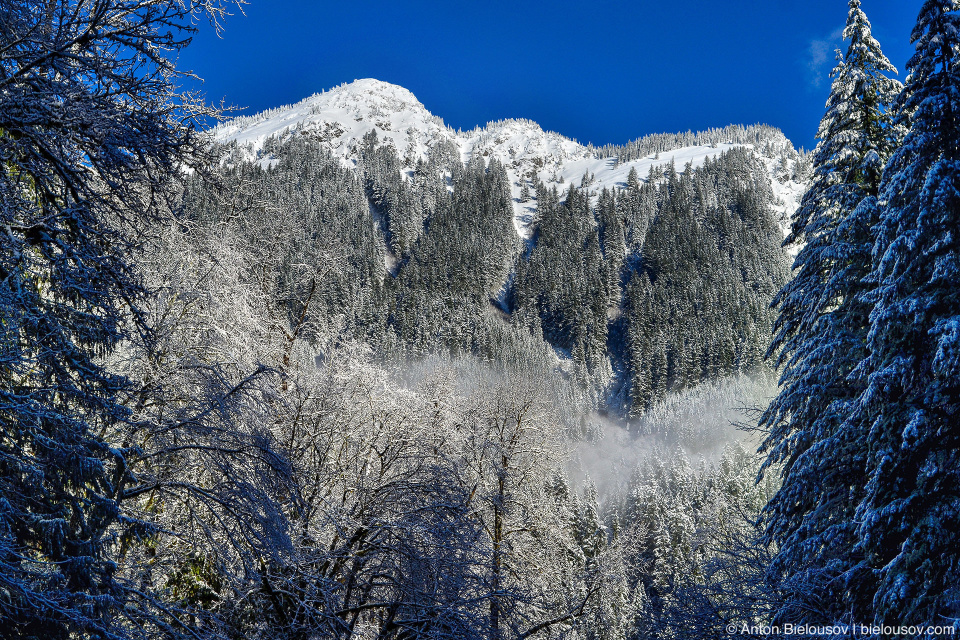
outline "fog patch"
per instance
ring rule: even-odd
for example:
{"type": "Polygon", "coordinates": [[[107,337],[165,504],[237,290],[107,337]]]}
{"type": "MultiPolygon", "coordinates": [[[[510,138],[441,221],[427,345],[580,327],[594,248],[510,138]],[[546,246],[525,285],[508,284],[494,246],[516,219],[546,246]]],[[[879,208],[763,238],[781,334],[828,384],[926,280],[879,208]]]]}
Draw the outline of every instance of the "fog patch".
{"type": "Polygon", "coordinates": [[[704,384],[671,395],[652,408],[641,418],[628,423],[614,420],[595,414],[585,416],[582,428],[582,438],[572,444],[573,449],[568,469],[573,485],[581,491],[589,481],[595,486],[601,504],[626,492],[636,471],[641,464],[652,459],[669,459],[682,455],[696,468],[717,463],[728,445],[739,442],[747,449],[756,449],[760,442],[759,434],[749,429],[755,423],[759,411],[764,410],[776,393],[776,377],[769,370],[750,375],[743,374],[704,384]]]}

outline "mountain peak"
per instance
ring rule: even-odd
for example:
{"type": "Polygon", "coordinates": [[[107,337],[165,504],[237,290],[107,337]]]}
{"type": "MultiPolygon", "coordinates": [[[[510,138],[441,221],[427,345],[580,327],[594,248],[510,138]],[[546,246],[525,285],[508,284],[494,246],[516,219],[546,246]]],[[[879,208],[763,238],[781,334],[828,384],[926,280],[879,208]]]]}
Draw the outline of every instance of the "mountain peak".
{"type": "Polygon", "coordinates": [[[337,107],[355,111],[359,115],[383,116],[387,114],[416,113],[429,118],[433,117],[411,91],[400,86],[370,78],[366,78],[343,84],[328,91],[312,96],[301,103],[320,106],[324,108],[337,107]]]}
{"type": "Polygon", "coordinates": [[[234,143],[258,157],[265,141],[272,136],[282,140],[297,135],[308,135],[328,145],[333,153],[347,159],[354,159],[358,143],[367,134],[375,130],[382,143],[392,145],[403,158],[425,157],[431,147],[442,139],[454,140],[455,134],[438,118],[430,113],[412,92],[400,86],[370,78],[357,80],[311,96],[297,103],[269,110],[253,116],[240,117],[219,125],[211,133],[221,143],[234,143]]]}
{"type": "Polygon", "coordinates": [[[397,106],[401,109],[408,105],[423,106],[413,93],[404,87],[372,78],[366,78],[343,84],[329,91],[329,93],[339,93],[344,95],[377,97],[385,101],[391,100],[399,102],[397,106]]]}

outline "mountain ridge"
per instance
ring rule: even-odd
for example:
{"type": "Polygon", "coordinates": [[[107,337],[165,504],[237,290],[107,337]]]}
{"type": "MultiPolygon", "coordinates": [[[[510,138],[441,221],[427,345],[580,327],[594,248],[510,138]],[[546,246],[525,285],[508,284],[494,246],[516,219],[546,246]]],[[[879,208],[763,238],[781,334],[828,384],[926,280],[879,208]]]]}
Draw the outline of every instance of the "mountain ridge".
{"type": "Polygon", "coordinates": [[[523,199],[523,185],[535,179],[562,192],[570,184],[583,185],[586,176],[591,197],[597,197],[603,189],[623,188],[632,169],[642,181],[654,169],[674,164],[678,171],[701,166],[705,160],[736,147],[751,147],[767,167],[776,200],[774,207],[785,230],[807,186],[795,169],[800,155],[779,129],[758,125],[756,134],[738,136],[751,142],[737,141],[728,131],[734,127],[705,134],[676,134],[674,145],[709,137],[711,143],[669,148],[670,134],[664,135],[660,150],[624,161],[607,153],[614,148],[586,146],[527,119],[497,120],[467,131],[455,130],[429,111],[408,89],[375,79],[362,79],[327,90],[291,104],[224,122],[209,132],[218,143],[236,146],[244,158],[268,167],[275,161],[271,153],[271,138],[281,143],[292,136],[306,135],[319,141],[351,169],[357,166],[364,137],[374,131],[379,144],[394,146],[403,166],[401,172],[411,172],[419,160],[425,160],[440,144],[454,145],[464,163],[479,155],[487,160],[494,158],[505,166],[512,185],[515,229],[520,237],[529,238],[536,209],[536,198],[523,199]]]}

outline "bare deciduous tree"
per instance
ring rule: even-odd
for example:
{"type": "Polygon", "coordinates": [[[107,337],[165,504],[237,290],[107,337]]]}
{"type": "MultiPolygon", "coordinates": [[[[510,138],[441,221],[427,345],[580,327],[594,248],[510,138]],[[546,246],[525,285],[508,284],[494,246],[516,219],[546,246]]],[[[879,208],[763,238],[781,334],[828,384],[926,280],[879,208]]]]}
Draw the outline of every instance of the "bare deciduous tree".
{"type": "Polygon", "coordinates": [[[143,227],[169,192],[170,180],[185,165],[201,165],[207,160],[206,145],[191,125],[195,117],[217,113],[178,89],[175,54],[187,44],[196,18],[204,13],[217,25],[227,5],[219,0],[32,0],[0,3],[0,314],[0,495],[0,615],[14,624],[13,634],[50,638],[82,633],[108,637],[119,633],[111,614],[122,609],[125,593],[114,580],[115,566],[105,551],[120,532],[145,528],[121,516],[119,503],[128,481],[126,444],[109,440],[105,435],[131,418],[125,400],[133,388],[130,381],[103,367],[101,357],[112,352],[130,331],[148,334],[140,309],[144,290],[131,256],[137,249],[143,227]]]}

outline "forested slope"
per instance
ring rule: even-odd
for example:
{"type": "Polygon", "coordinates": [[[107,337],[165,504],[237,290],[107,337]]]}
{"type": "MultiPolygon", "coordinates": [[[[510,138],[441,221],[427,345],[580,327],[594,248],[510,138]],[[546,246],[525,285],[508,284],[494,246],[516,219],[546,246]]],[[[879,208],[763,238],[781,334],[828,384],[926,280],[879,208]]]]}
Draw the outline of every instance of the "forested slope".
{"type": "MultiPolygon", "coordinates": [[[[533,123],[524,124],[509,142],[528,151],[523,160],[505,165],[483,146],[484,135],[468,137],[484,154],[463,153],[463,141],[454,136],[417,147],[411,143],[402,159],[392,137],[380,138],[374,126],[349,153],[312,134],[320,125],[298,125],[296,136],[286,129],[246,146],[227,144],[226,189],[259,194],[264,205],[283,209],[313,240],[312,250],[337,253],[307,315],[325,327],[335,316],[349,335],[370,345],[385,358],[424,356],[438,351],[520,362],[532,356],[516,345],[533,341],[553,351],[556,369],[573,376],[598,407],[621,416],[637,416],[668,392],[759,367],[772,324],[768,305],[787,277],[787,257],[779,246],[782,238],[776,207],[786,205],[773,191],[804,177],[804,162],[774,129],[760,128],[749,134],[735,128],[700,136],[715,145],[680,168],[671,159],[619,168],[623,183],[586,173],[578,185],[563,183],[563,170],[519,172],[526,163],[544,166],[550,161],[531,156],[537,145],[517,142],[533,123]],[[324,212],[345,184],[366,197],[351,200],[339,218],[324,212]],[[749,137],[779,159],[774,160],[737,141],[749,137]],[[734,136],[719,149],[716,140],[723,134],[734,136]],[[521,228],[516,220],[532,207],[521,228]]],[[[255,119],[249,129],[274,131],[267,121],[255,119]]],[[[318,258],[306,251],[294,259],[308,265],[318,258]]],[[[571,144],[548,147],[571,154],[571,144]]],[[[234,126],[221,129],[243,139],[234,126]]],[[[368,91],[385,90],[376,82],[368,91]]],[[[314,108],[314,120],[325,115],[314,108]]]]}

